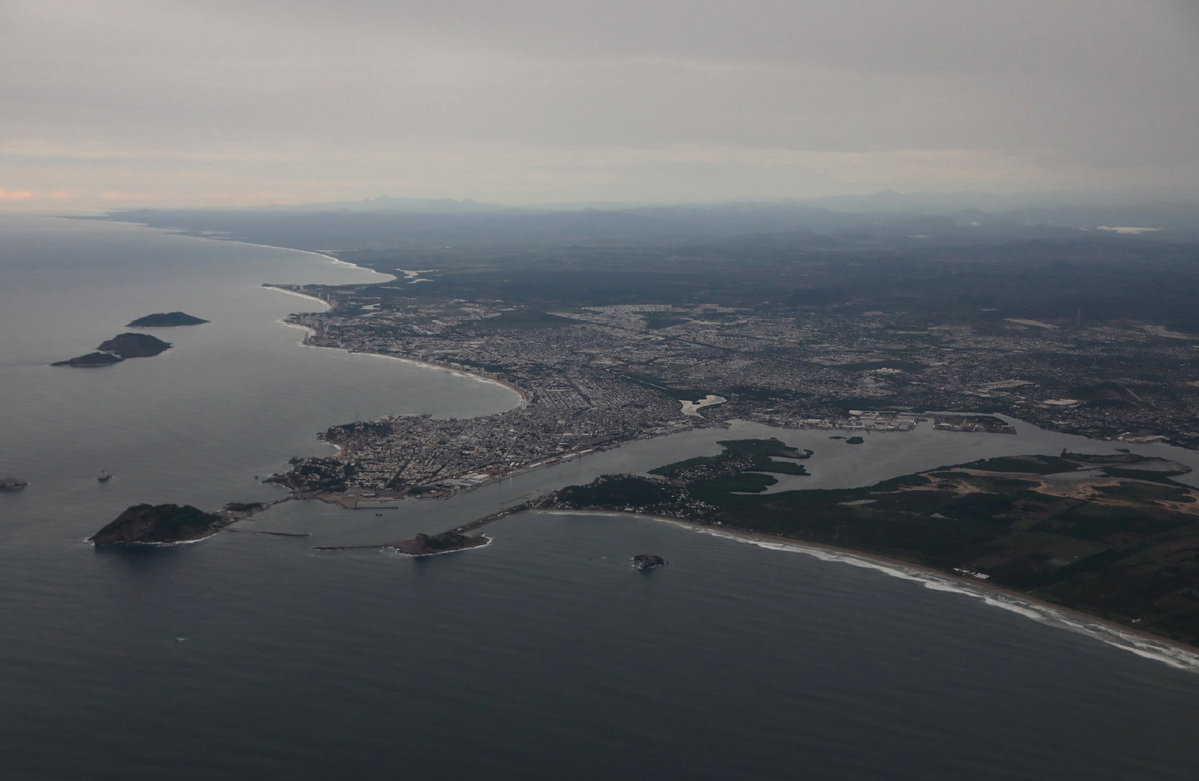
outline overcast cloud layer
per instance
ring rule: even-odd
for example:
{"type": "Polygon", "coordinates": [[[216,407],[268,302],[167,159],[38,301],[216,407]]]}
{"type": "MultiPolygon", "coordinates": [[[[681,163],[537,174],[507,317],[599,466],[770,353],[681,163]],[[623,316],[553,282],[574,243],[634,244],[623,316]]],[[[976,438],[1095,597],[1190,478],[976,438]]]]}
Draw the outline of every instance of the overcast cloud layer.
{"type": "Polygon", "coordinates": [[[1199,2],[1156,0],[654,0],[597,2],[445,0],[263,1],[188,0],[6,0],[0,7],[0,208],[95,210],[127,206],[220,206],[360,199],[373,196],[469,198],[502,203],[561,201],[679,202],[813,197],[881,190],[1023,192],[1100,190],[1188,197],[1199,196],[1199,2]]]}

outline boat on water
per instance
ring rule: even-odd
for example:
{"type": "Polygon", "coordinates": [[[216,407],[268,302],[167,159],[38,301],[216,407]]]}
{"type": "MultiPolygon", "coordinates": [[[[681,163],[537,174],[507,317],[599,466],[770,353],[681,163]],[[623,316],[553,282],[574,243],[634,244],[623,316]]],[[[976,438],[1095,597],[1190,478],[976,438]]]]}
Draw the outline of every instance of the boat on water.
{"type": "Polygon", "coordinates": [[[103,483],[108,481],[111,479],[112,475],[102,469],[97,476],[97,481],[103,483]]]}

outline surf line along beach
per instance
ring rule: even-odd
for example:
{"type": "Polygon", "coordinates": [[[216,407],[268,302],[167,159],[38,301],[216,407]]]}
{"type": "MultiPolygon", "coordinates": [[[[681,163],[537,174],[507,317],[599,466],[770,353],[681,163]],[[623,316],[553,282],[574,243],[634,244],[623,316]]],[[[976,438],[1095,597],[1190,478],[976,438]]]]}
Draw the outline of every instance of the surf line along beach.
{"type": "Polygon", "coordinates": [[[950,593],[981,601],[991,607],[1008,611],[1037,622],[1080,634],[1128,652],[1183,670],[1199,673],[1199,649],[1062,606],[1038,600],[1020,592],[981,581],[975,577],[933,569],[899,559],[844,548],[758,532],[713,526],[684,518],[607,510],[573,510],[553,509],[553,493],[492,513],[440,534],[463,537],[461,546],[440,550],[422,550],[410,540],[368,545],[321,546],[316,549],[329,551],[344,550],[392,549],[412,555],[444,554],[483,546],[492,542],[489,536],[469,537],[470,533],[506,518],[528,512],[587,517],[630,517],[667,524],[701,534],[774,551],[807,555],[827,562],[867,569],[932,590],[950,593]]]}
{"type": "MultiPolygon", "coordinates": [[[[288,317],[279,321],[285,325],[300,330],[306,333],[300,343],[305,347],[337,350],[351,354],[397,361],[408,364],[446,371],[452,375],[504,388],[516,394],[519,400],[518,406],[526,404],[531,400],[527,391],[513,384],[492,376],[469,371],[443,363],[387,353],[363,351],[321,344],[314,341],[315,330],[309,326],[294,322],[288,317]]],[[[296,297],[317,302],[327,308],[333,306],[330,302],[318,296],[303,291],[292,285],[264,283],[262,287],[296,297]]],[[[343,265],[369,270],[365,268],[318,253],[312,253],[322,257],[329,258],[343,265]]]]}
{"type": "MultiPolygon", "coordinates": [[[[881,559],[877,555],[741,530],[721,529],[680,518],[669,518],[672,523],[686,524],[690,528],[741,541],[753,541],[764,547],[782,546],[786,549],[865,567],[873,567],[894,576],[919,582],[927,588],[954,591],[982,600],[993,606],[1021,614],[1028,618],[1069,628],[1131,651],[1189,670],[1199,669],[1199,650],[1181,643],[1142,632],[1132,627],[1102,620],[1097,616],[1074,612],[1060,606],[1036,601],[1033,597],[989,584],[984,585],[976,579],[942,570],[925,568],[907,561],[881,559]]],[[[453,529],[459,532],[477,528],[526,509],[545,509],[540,501],[536,506],[528,502],[453,529]]],[[[357,548],[390,548],[404,551],[406,541],[351,546],[357,548]]],[[[335,494],[310,496],[342,504],[354,497],[335,494]]],[[[895,432],[886,436],[905,437],[911,432],[895,432]]],[[[346,546],[325,546],[325,549],[346,549],[346,546]]],[[[472,544],[439,553],[476,546],[472,544]]]]}
{"type": "MultiPolygon", "coordinates": [[[[416,364],[421,364],[449,370],[459,375],[471,377],[479,381],[490,382],[510,388],[517,393],[521,393],[520,389],[498,381],[493,378],[482,376],[458,369],[424,361],[415,360],[407,357],[395,356],[377,353],[363,353],[366,354],[377,355],[416,364]]],[[[328,302],[318,298],[282,287],[270,286],[275,288],[295,295],[299,295],[321,301],[322,304],[328,305],[328,302]]],[[[777,538],[769,541],[769,544],[785,544],[789,546],[797,545],[796,541],[788,538],[777,538]]],[[[840,550],[837,555],[850,555],[860,558],[871,559],[869,555],[849,550],[840,550]]],[[[952,582],[955,576],[950,573],[932,570],[931,572],[935,573],[937,577],[947,579],[952,582]]],[[[905,571],[912,570],[919,570],[919,566],[906,562],[896,562],[903,567],[905,571]]],[[[969,585],[977,589],[979,585],[977,582],[967,579],[962,579],[962,583],[969,585]]],[[[1011,592],[1011,594],[1016,595],[1023,601],[1031,601],[1031,598],[1016,592],[1011,592]]],[[[1135,629],[1131,629],[1126,627],[1120,627],[1121,631],[1129,632],[1138,634],[1135,629]]],[[[501,517],[512,514],[517,509],[511,508],[505,511],[501,517]]],[[[1089,621],[1099,621],[1099,619],[1091,616],[1085,616],[1089,621]]],[[[706,527],[698,524],[695,528],[704,529],[711,531],[710,527],[706,527]]],[[[992,593],[1003,593],[993,587],[988,587],[988,590],[994,589],[992,593]]],[[[800,548],[806,548],[810,546],[800,543],[800,548]]],[[[741,538],[742,532],[735,535],[729,535],[741,538]]],[[[721,534],[729,534],[728,530],[724,530],[721,534]]],[[[305,343],[311,343],[310,339],[306,338],[305,343]]],[[[497,518],[489,518],[487,522],[495,520],[497,518]]],[[[1054,606],[1054,610],[1065,610],[1054,606]]],[[[311,336],[312,332],[308,329],[308,335],[311,336]]],[[[751,535],[754,533],[743,533],[747,535],[751,535]]],[[[1013,609],[1009,604],[1007,609],[1013,609]]],[[[680,522],[677,518],[673,522],[680,522]]],[[[1144,635],[1147,637],[1154,637],[1150,635],[1144,635]]]]}
{"type": "MultiPolygon", "coordinates": [[[[533,511],[554,515],[604,517],[634,517],[670,525],[697,533],[775,551],[807,555],[824,561],[871,570],[933,590],[952,593],[983,601],[989,606],[1009,611],[1034,621],[1084,635],[1107,644],[1178,669],[1199,673],[1199,648],[1165,638],[1059,605],[1037,600],[1020,592],[980,581],[972,577],[929,568],[898,559],[765,533],[716,527],[681,518],[612,511],[564,510],[541,509],[533,511]]],[[[468,525],[472,529],[505,517],[506,513],[483,519],[468,525]]]]}

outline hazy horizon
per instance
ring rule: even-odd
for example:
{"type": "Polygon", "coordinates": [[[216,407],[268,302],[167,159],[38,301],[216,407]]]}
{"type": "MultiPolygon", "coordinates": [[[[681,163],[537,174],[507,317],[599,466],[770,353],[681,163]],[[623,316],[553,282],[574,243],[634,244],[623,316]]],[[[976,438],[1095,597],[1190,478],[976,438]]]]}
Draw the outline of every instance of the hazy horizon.
{"type": "Polygon", "coordinates": [[[220,208],[353,201],[379,197],[465,200],[512,206],[591,203],[664,204],[797,200],[882,193],[975,193],[1043,198],[1070,193],[1128,200],[1199,198],[1199,6],[1179,0],[1126,3],[1084,0],[939,3],[928,0],[614,2],[583,9],[545,0],[355,3],[335,7],[309,0],[264,3],[14,0],[0,10],[5,39],[0,97],[6,128],[0,136],[0,212],[91,213],[127,208],[220,208]]]}

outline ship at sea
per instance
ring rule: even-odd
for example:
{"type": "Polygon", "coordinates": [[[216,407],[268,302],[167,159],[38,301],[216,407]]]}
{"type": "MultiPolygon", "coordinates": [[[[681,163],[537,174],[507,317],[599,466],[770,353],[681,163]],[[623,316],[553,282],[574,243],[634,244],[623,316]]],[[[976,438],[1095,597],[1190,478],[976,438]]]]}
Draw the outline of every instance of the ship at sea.
{"type": "Polygon", "coordinates": [[[112,476],[111,474],[101,469],[96,478],[98,482],[104,483],[110,480],[112,476]]]}

